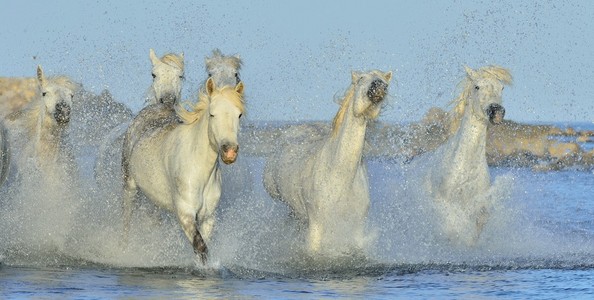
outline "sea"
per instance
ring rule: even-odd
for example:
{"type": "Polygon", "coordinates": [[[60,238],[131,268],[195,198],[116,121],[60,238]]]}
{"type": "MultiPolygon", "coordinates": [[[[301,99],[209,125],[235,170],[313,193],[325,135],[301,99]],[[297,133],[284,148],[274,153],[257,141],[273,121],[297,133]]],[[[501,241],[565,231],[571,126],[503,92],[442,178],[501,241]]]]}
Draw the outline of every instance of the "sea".
{"type": "MultiPolygon", "coordinates": [[[[207,265],[197,260],[174,217],[158,210],[140,198],[128,240],[123,237],[119,191],[97,184],[93,175],[95,148],[90,147],[78,158],[80,173],[67,180],[34,176],[20,176],[18,183],[0,188],[0,299],[111,299],[115,298],[192,299],[560,299],[594,299],[594,173],[592,169],[580,168],[543,172],[527,167],[491,167],[492,195],[497,199],[484,230],[476,244],[471,246],[453,243],[434,228],[435,215],[423,208],[424,200],[411,197],[404,184],[414,174],[406,162],[380,157],[367,158],[371,205],[366,226],[369,238],[366,248],[359,252],[317,257],[306,254],[303,245],[303,233],[285,205],[268,197],[262,183],[265,157],[242,153],[234,165],[222,166],[224,186],[207,265]]],[[[594,125],[587,123],[558,123],[584,130],[594,130],[594,125]]],[[[592,142],[583,142],[583,149],[594,149],[592,142]]]]}

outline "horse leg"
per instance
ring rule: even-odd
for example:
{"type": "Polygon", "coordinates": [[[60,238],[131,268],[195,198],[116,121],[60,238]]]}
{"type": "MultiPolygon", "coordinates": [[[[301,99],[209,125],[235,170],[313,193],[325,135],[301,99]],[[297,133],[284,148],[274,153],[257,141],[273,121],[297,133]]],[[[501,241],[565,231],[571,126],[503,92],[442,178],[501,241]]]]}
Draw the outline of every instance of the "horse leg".
{"type": "Polygon", "coordinates": [[[197,214],[184,211],[178,207],[177,212],[178,218],[186,236],[192,244],[195,253],[199,255],[202,262],[204,264],[206,263],[207,259],[208,250],[205,242],[197,226],[197,214]]]}
{"type": "Polygon", "coordinates": [[[204,264],[202,265],[206,264],[207,259],[208,249],[204,240],[198,228],[196,228],[194,234],[192,245],[194,249],[194,252],[200,256],[201,262],[204,264]]]}
{"type": "Polygon", "coordinates": [[[322,233],[322,227],[318,222],[314,222],[310,220],[308,230],[308,246],[311,253],[319,253],[321,249],[322,233]]]}
{"type": "Polygon", "coordinates": [[[202,220],[198,220],[198,214],[196,217],[197,223],[200,222],[200,230],[199,230],[202,234],[204,240],[209,241],[212,234],[212,232],[214,225],[214,216],[210,215],[211,216],[205,216],[202,220]]]}
{"type": "Polygon", "coordinates": [[[354,224],[353,225],[354,227],[351,233],[352,234],[351,236],[353,240],[354,248],[357,250],[361,250],[365,248],[366,241],[364,232],[365,230],[364,226],[364,221],[361,221],[354,224]]]}
{"type": "Polygon", "coordinates": [[[129,234],[133,202],[137,192],[137,188],[136,184],[133,180],[128,178],[124,185],[123,206],[124,240],[127,245],[128,242],[129,234]]]}
{"type": "Polygon", "coordinates": [[[490,214],[485,206],[483,206],[478,213],[478,216],[476,220],[476,227],[477,231],[476,232],[475,241],[478,240],[483,230],[483,229],[487,222],[490,214]]]}
{"type": "Polygon", "coordinates": [[[271,163],[269,159],[266,163],[265,168],[263,174],[263,184],[265,188],[265,189],[272,199],[281,199],[281,196],[274,176],[274,172],[271,166],[271,163]]]}

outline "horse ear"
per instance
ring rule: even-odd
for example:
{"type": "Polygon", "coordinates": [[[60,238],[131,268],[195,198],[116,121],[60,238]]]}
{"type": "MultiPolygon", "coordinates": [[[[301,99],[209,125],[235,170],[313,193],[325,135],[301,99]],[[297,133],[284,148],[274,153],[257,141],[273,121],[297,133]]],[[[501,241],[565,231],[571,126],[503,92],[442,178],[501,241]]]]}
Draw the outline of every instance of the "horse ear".
{"type": "Polygon", "coordinates": [[[159,63],[160,63],[160,61],[158,57],[156,55],[153,49],[151,48],[149,51],[149,57],[151,61],[152,64],[155,65],[159,63]]]}
{"type": "Polygon", "coordinates": [[[238,94],[243,94],[244,89],[244,85],[242,81],[241,81],[236,85],[235,90],[238,94]]]}
{"type": "Polygon", "coordinates": [[[390,71],[384,74],[384,79],[387,81],[385,82],[390,82],[390,81],[392,77],[392,71],[390,71]]]}
{"type": "Polygon", "coordinates": [[[216,87],[214,80],[213,81],[212,77],[209,77],[207,80],[206,84],[206,88],[208,95],[211,95],[214,91],[216,87]]]}
{"type": "Polygon", "coordinates": [[[476,71],[475,71],[469,67],[468,66],[464,66],[465,70],[467,74],[470,78],[476,78],[477,76],[477,75],[476,71]]]}
{"type": "Polygon", "coordinates": [[[41,86],[45,85],[45,78],[42,67],[39,64],[37,67],[37,79],[40,85],[41,86]]]}
{"type": "Polygon", "coordinates": [[[353,84],[355,82],[359,79],[360,75],[358,72],[354,71],[351,72],[352,80],[353,84]]]}

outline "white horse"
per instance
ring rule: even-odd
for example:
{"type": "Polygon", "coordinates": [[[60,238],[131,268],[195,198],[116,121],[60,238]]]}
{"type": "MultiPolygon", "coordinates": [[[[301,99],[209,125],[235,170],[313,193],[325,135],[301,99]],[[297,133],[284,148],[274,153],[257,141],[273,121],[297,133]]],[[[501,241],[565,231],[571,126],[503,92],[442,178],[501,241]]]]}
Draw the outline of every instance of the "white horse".
{"type": "Polygon", "coordinates": [[[184,56],[183,52],[178,55],[171,53],[166,54],[160,58],[157,57],[153,49],[149,49],[149,57],[152,64],[152,74],[153,82],[149,91],[147,102],[149,104],[154,104],[159,103],[166,104],[171,106],[178,101],[180,101],[181,95],[181,90],[184,77],[184,56]]]}
{"type": "MultiPolygon", "coordinates": [[[[154,50],[150,49],[149,54],[150,59],[153,66],[152,72],[154,76],[147,101],[149,105],[163,103],[157,99],[165,99],[165,102],[170,104],[175,103],[181,98],[181,85],[183,82],[179,76],[183,76],[184,64],[184,58],[183,54],[177,55],[170,53],[165,55],[159,59],[154,53],[154,50]]],[[[121,157],[123,140],[127,129],[130,124],[128,121],[113,128],[102,142],[99,148],[98,155],[94,169],[95,173],[95,177],[102,190],[115,191],[116,189],[108,183],[112,182],[120,187],[119,181],[115,182],[112,179],[114,175],[119,173],[121,169],[121,157]]],[[[211,57],[205,57],[207,77],[212,78],[218,87],[227,86],[234,86],[239,83],[240,78],[239,74],[242,62],[239,56],[225,56],[216,48],[211,57]]],[[[157,108],[157,115],[164,113],[175,114],[170,108],[169,104],[157,108]]]]}
{"type": "Polygon", "coordinates": [[[372,71],[367,73],[352,72],[352,83],[342,100],[340,109],[334,118],[330,135],[319,139],[306,141],[299,145],[287,145],[272,155],[267,162],[264,171],[264,185],[271,197],[284,202],[289,205],[294,215],[308,225],[307,237],[308,249],[313,253],[319,253],[324,246],[340,241],[341,235],[348,234],[347,243],[361,249],[364,242],[364,228],[370,202],[366,166],[362,159],[362,155],[365,143],[365,134],[368,121],[376,118],[380,112],[392,74],[378,71],[372,71]]]}
{"type": "Polygon", "coordinates": [[[412,171],[421,173],[420,178],[423,182],[422,188],[427,192],[435,205],[438,214],[441,218],[440,223],[443,231],[451,241],[468,245],[474,245],[479,237],[488,218],[491,201],[489,194],[491,183],[486,157],[486,148],[487,126],[491,124],[501,124],[505,111],[502,105],[502,92],[505,84],[511,84],[512,78],[508,70],[497,66],[486,66],[475,71],[465,66],[466,77],[461,83],[463,91],[453,102],[457,105],[450,114],[459,122],[459,128],[445,143],[432,152],[427,153],[416,158],[411,167],[412,171]]]}
{"type": "MultiPolygon", "coordinates": [[[[147,96],[146,103],[154,106],[154,118],[161,118],[174,113],[173,108],[174,104],[181,100],[181,92],[184,75],[184,54],[167,53],[160,58],[157,57],[152,47],[149,51],[149,56],[152,66],[151,74],[153,79],[147,96]]],[[[121,160],[122,146],[125,134],[130,123],[129,121],[121,124],[111,129],[102,142],[99,148],[97,157],[94,168],[95,178],[100,188],[104,190],[113,192],[117,190],[113,185],[122,186],[118,180],[113,180],[115,174],[119,173],[121,169],[121,160]]]]}
{"type": "Polygon", "coordinates": [[[222,52],[218,49],[214,49],[211,56],[205,58],[206,70],[209,78],[213,78],[216,85],[220,87],[227,86],[234,86],[241,81],[239,72],[241,68],[242,62],[239,55],[227,56],[222,54],[222,52]]]}
{"type": "Polygon", "coordinates": [[[200,94],[199,102],[188,112],[179,102],[175,107],[175,114],[158,122],[151,116],[150,107],[143,109],[133,121],[126,134],[123,147],[122,162],[124,177],[124,230],[126,234],[129,229],[134,197],[138,189],[158,206],[175,213],[187,238],[204,264],[207,256],[207,243],[210,238],[214,223],[214,215],[221,193],[221,177],[218,160],[219,156],[225,164],[231,164],[236,160],[239,148],[237,138],[240,117],[244,111],[242,81],[233,87],[226,86],[218,89],[213,79],[208,78],[204,92],[200,94]]]}
{"type": "Polygon", "coordinates": [[[39,90],[35,98],[21,110],[8,115],[4,121],[10,140],[11,151],[15,156],[12,163],[17,165],[17,172],[19,166],[23,166],[33,160],[37,167],[51,174],[54,170],[49,168],[60,166],[72,160],[72,154],[66,152],[66,129],[69,124],[73,98],[78,86],[64,76],[46,78],[41,67],[37,66],[37,79],[39,90]]]}

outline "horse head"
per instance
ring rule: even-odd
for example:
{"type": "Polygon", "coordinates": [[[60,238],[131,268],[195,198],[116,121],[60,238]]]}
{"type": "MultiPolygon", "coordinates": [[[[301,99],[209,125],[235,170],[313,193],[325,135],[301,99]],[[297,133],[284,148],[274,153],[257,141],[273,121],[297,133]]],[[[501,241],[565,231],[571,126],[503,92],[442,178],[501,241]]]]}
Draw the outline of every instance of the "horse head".
{"type": "Polygon", "coordinates": [[[383,72],[375,70],[366,73],[356,72],[357,71],[352,72],[352,83],[354,87],[354,112],[355,116],[363,116],[371,119],[376,118],[380,111],[382,102],[383,102],[387,94],[388,85],[392,77],[392,72],[383,72]]]}
{"type": "Polygon", "coordinates": [[[156,103],[173,104],[180,100],[181,96],[181,92],[182,82],[184,78],[184,54],[182,53],[178,55],[174,54],[167,54],[160,58],[157,57],[153,49],[150,48],[149,55],[152,65],[152,72],[153,82],[151,88],[156,103]]]}
{"type": "Polygon", "coordinates": [[[62,125],[68,124],[70,120],[70,116],[72,108],[72,103],[76,86],[68,79],[64,77],[46,78],[42,69],[40,65],[37,68],[37,80],[39,87],[41,99],[45,107],[45,112],[55,120],[57,124],[62,125]]]}
{"type": "Polygon", "coordinates": [[[238,55],[232,56],[224,56],[219,49],[214,49],[211,57],[206,57],[205,62],[208,77],[213,79],[216,85],[220,87],[225,86],[235,86],[241,81],[239,73],[242,62],[238,55]]]}
{"type": "Polygon", "coordinates": [[[493,124],[502,124],[505,114],[505,110],[502,104],[502,93],[505,84],[511,84],[511,75],[506,69],[495,66],[487,66],[476,71],[468,67],[465,67],[467,75],[467,85],[466,89],[468,94],[468,105],[473,114],[480,119],[488,120],[493,124]]]}
{"type": "Polygon", "coordinates": [[[238,139],[239,121],[244,111],[243,96],[244,85],[241,81],[234,86],[226,86],[218,88],[213,78],[209,78],[206,83],[206,92],[210,99],[208,108],[209,126],[209,136],[210,144],[217,149],[222,161],[226,164],[230,164],[236,161],[239,149],[238,139]]]}

